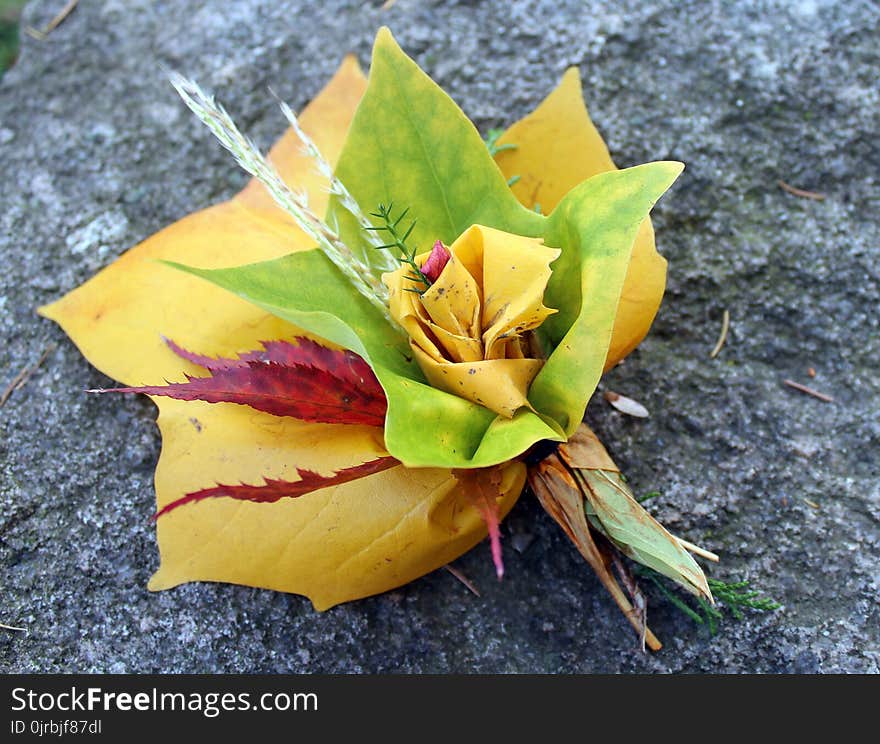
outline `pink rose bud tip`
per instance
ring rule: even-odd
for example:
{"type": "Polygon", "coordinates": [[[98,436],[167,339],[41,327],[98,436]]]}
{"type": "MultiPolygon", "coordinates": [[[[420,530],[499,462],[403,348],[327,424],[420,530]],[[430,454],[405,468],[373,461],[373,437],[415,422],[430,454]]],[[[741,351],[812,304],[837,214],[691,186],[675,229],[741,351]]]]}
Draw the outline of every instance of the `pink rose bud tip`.
{"type": "Polygon", "coordinates": [[[434,244],[427,260],[421,268],[421,271],[429,281],[433,282],[437,280],[451,257],[450,253],[446,246],[438,239],[434,244]]]}

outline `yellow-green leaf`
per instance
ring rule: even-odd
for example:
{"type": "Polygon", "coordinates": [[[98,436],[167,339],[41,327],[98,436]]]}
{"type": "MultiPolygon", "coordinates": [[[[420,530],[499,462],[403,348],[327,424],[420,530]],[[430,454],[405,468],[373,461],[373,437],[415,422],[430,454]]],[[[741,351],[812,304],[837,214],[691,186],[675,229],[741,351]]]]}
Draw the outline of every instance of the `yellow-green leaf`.
{"type": "MultiPolygon", "coordinates": [[[[421,251],[428,251],[437,239],[449,245],[472,224],[480,224],[527,236],[540,232],[541,218],[519,204],[487,150],[479,132],[452,99],[401,50],[387,28],[382,28],[375,39],[368,88],[354,118],[335,172],[365,211],[372,211],[380,204],[394,203],[398,208],[410,207],[409,217],[417,221],[409,243],[421,251]]],[[[341,236],[349,246],[366,245],[362,229],[336,199],[331,199],[328,214],[330,224],[338,223],[341,236]]]]}
{"type": "Polygon", "coordinates": [[[683,165],[676,162],[656,162],[619,171],[611,171],[594,176],[570,192],[548,218],[545,236],[546,243],[563,248],[562,256],[556,261],[545,298],[548,304],[560,309],[539,328],[554,350],[532,386],[529,397],[536,409],[555,420],[570,436],[580,423],[588,400],[597,385],[605,364],[623,283],[628,270],[631,249],[640,225],[655,202],[681,173],[683,165]]]}

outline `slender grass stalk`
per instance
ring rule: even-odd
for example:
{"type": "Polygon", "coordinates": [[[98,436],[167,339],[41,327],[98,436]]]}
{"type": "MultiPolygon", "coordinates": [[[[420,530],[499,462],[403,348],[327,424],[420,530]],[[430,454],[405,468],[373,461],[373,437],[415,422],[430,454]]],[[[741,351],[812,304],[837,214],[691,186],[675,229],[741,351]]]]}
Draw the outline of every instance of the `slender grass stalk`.
{"type": "MultiPolygon", "coordinates": [[[[328,181],[330,193],[337,197],[341,206],[347,210],[355,219],[364,232],[365,239],[375,248],[381,247],[384,243],[372,230],[373,224],[343,183],[335,174],[332,167],[313,140],[302,128],[297,117],[289,106],[279,98],[279,104],[282,112],[302,145],[302,151],[315,163],[318,173],[328,181]]],[[[387,253],[371,251],[366,256],[367,261],[378,273],[394,271],[397,267],[392,257],[387,253]]]]}
{"type": "Polygon", "coordinates": [[[194,82],[172,72],[170,81],[186,104],[234,157],[241,167],[261,182],[279,206],[292,217],[302,230],[314,240],[329,259],[343,274],[353,287],[376,307],[394,328],[398,328],[388,311],[388,290],[371,268],[354,255],[338,234],[309,208],[305,194],[291,189],[250,139],[241,133],[226,110],[194,82]]]}

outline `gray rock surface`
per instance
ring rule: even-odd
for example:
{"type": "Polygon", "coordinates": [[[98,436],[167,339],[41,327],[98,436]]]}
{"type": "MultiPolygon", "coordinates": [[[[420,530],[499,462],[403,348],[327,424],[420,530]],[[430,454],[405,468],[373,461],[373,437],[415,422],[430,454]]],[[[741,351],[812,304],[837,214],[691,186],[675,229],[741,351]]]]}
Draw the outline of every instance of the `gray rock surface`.
{"type": "MultiPolygon", "coordinates": [[[[878,521],[880,517],[880,335],[878,331],[880,236],[879,10],[876,2],[668,0],[427,2],[400,0],[388,11],[375,2],[280,3],[89,0],[42,43],[25,37],[20,63],[0,81],[0,388],[55,343],[43,365],[0,411],[0,622],[27,627],[26,634],[0,630],[0,670],[15,672],[878,672],[878,521]],[[373,32],[383,23],[483,129],[508,123],[536,105],[570,64],[580,66],[593,116],[621,165],[665,158],[683,159],[689,170],[656,212],[660,246],[670,260],[669,290],[653,333],[636,354],[606,377],[604,387],[636,397],[653,412],[648,420],[625,418],[597,399],[588,416],[639,492],[661,490],[651,509],[672,529],[723,554],[716,578],[744,577],[785,605],[779,612],[726,622],[714,639],[652,593],[651,625],[667,645],[658,655],[641,654],[627,624],[573,549],[531,498],[522,498],[506,524],[507,579],[496,583],[484,544],[456,564],[483,590],[477,599],[443,570],[392,593],[317,613],[300,597],[234,586],[199,583],[152,595],[143,588],[158,559],[151,527],[152,475],[160,443],[148,400],[88,397],[81,391],[107,383],[53,324],[36,317],[34,308],[72,289],[133,244],[182,216],[234,193],[246,179],[177,100],[162,70],[178,68],[219,93],[244,128],[266,147],[284,128],[267,85],[299,108],[317,92],[349,50],[367,63],[373,32]],[[835,397],[827,404],[782,386],[784,377],[807,382],[835,397]],[[731,312],[731,334],[718,359],[709,359],[726,308],[731,312]],[[797,198],[779,189],[778,179],[828,195],[824,202],[797,198]]],[[[39,0],[26,7],[24,22],[42,26],[60,3],[39,0]]]]}

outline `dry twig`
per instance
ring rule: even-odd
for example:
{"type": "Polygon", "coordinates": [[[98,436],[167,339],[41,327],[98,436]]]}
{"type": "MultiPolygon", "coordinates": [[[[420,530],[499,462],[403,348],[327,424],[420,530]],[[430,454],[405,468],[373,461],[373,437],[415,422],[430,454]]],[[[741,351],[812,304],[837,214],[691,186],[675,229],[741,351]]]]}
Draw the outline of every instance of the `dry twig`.
{"type": "Polygon", "coordinates": [[[815,389],[809,387],[788,379],[784,379],[782,383],[794,389],[814,397],[825,402],[833,402],[833,397],[815,390],[815,389]]]}
{"type": "Polygon", "coordinates": [[[51,343],[43,352],[36,363],[21,370],[0,395],[0,408],[2,408],[13,393],[14,392],[24,386],[32,374],[43,364],[50,353],[56,348],[56,344],[51,343]]]}
{"type": "Polygon", "coordinates": [[[710,353],[710,358],[715,358],[720,352],[725,343],[729,331],[730,317],[729,311],[726,308],[723,313],[722,321],[722,325],[719,337],[715,346],[710,353]]]}
{"type": "Polygon", "coordinates": [[[780,179],[777,183],[786,192],[798,197],[819,201],[823,201],[826,197],[824,193],[815,192],[799,189],[788,184],[784,181],[780,179]]]}
{"type": "Polygon", "coordinates": [[[632,573],[623,562],[616,551],[609,551],[619,579],[628,593],[633,604],[634,611],[641,625],[640,640],[641,650],[645,653],[648,629],[647,622],[647,602],[642,591],[632,573]]]}
{"type": "Polygon", "coordinates": [[[7,625],[0,622],[0,629],[10,630],[11,631],[24,632],[25,628],[7,625]]]}
{"type": "Polygon", "coordinates": [[[472,593],[478,597],[482,596],[475,585],[462,573],[451,565],[447,563],[444,567],[449,573],[459,581],[472,593]]]}
{"type": "Polygon", "coordinates": [[[683,548],[705,559],[716,563],[720,561],[720,559],[718,555],[712,552],[702,548],[679,537],[674,538],[680,543],[683,548]]]}
{"type": "Polygon", "coordinates": [[[45,40],[49,34],[63,22],[77,6],[79,0],[69,0],[66,4],[50,22],[41,30],[35,28],[31,26],[25,27],[25,32],[30,36],[40,41],[45,40]]]}

